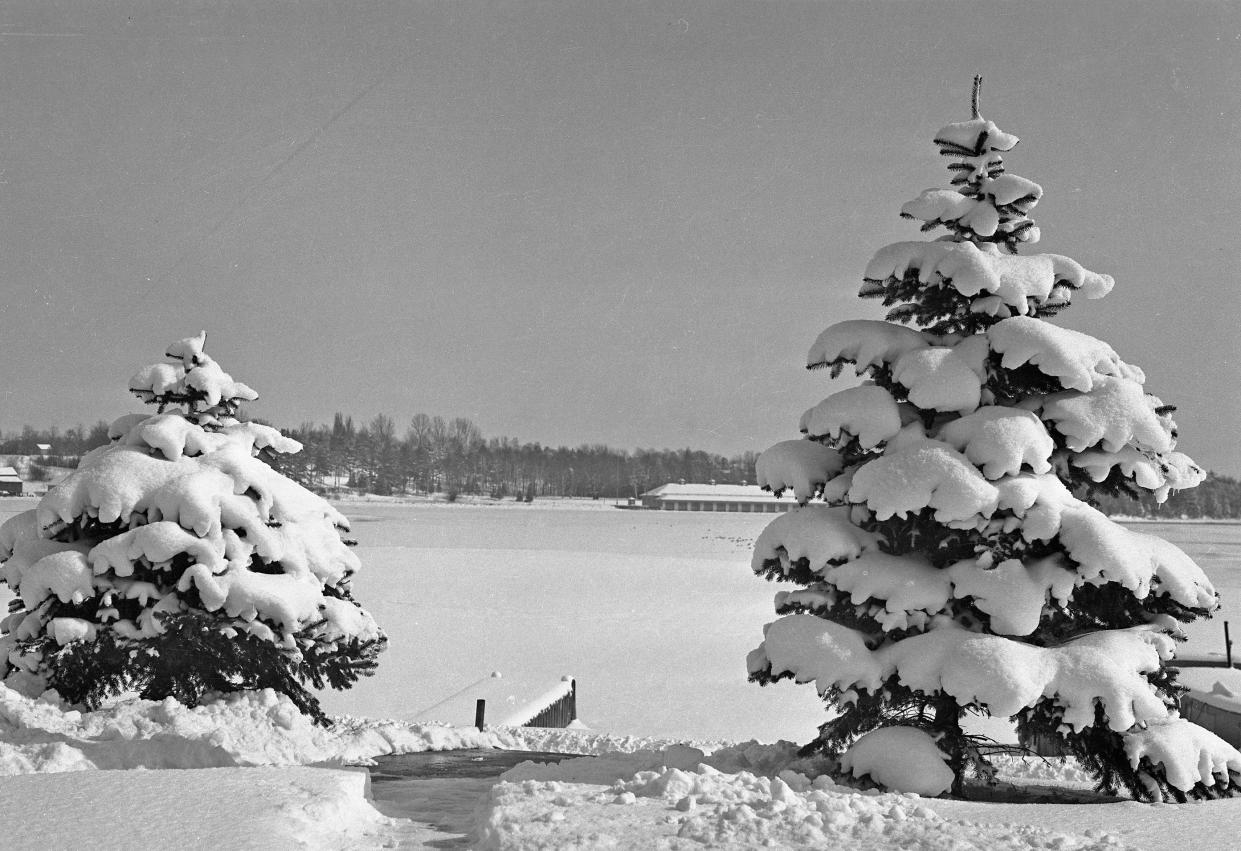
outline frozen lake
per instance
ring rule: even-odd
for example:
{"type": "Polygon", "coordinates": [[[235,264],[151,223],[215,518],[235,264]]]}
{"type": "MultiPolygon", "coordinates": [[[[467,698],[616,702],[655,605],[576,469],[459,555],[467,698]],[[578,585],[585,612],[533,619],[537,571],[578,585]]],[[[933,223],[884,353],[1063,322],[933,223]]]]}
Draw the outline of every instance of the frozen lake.
{"type": "MultiPolygon", "coordinates": [[[[537,501],[531,505],[473,506],[358,502],[339,505],[351,521],[363,567],[355,582],[356,597],[374,614],[391,639],[377,674],[349,691],[324,694],[325,708],[332,713],[408,719],[491,672],[550,684],[569,673],[578,680],[580,718],[595,730],[624,734],[701,739],[809,741],[825,714],[811,687],[783,683],[763,689],[746,681],[745,656],[761,639],[762,626],[775,617],[770,604],[777,587],[754,577],[748,568],[752,543],[771,515],[624,511],[589,501],[578,506],[537,501]]],[[[1184,549],[1204,568],[1223,596],[1225,608],[1216,618],[1190,627],[1189,652],[1223,652],[1223,619],[1241,627],[1241,524],[1135,523],[1132,528],[1166,538],[1184,549]]],[[[0,520],[35,503],[29,499],[0,501],[0,520]]],[[[445,719],[468,725],[473,718],[445,719]]]]}
{"type": "Polygon", "coordinates": [[[1178,546],[1194,559],[1206,572],[1221,597],[1223,609],[1210,620],[1203,620],[1186,628],[1191,638],[1182,650],[1194,653],[1217,653],[1222,655],[1224,651],[1224,621],[1231,621],[1234,646],[1234,660],[1241,659],[1241,523],[1152,523],[1143,522],[1125,524],[1131,529],[1160,537],[1178,546]]]}
{"type": "MultiPolygon", "coordinates": [[[[537,500],[533,505],[450,506],[362,503],[339,506],[352,520],[364,568],[355,581],[356,595],[387,630],[391,642],[375,678],[324,699],[328,711],[408,719],[492,671],[551,684],[567,673],[577,678],[579,718],[591,728],[613,733],[700,738],[811,738],[824,711],[809,689],[761,688],[746,681],[745,656],[761,639],[761,626],[772,618],[773,585],[754,577],[748,568],[752,542],[772,516],[624,511],[593,502],[577,508],[537,500]]],[[[469,725],[473,717],[449,720],[469,725]]]]}
{"type": "MultiPolygon", "coordinates": [[[[581,508],[539,502],[490,507],[356,503],[339,506],[352,520],[365,570],[356,578],[357,595],[387,630],[392,642],[374,679],[325,699],[330,711],[406,719],[492,671],[554,682],[563,673],[578,678],[580,718],[598,731],[675,737],[809,741],[825,714],[812,688],[783,683],[763,688],[746,681],[745,656],[760,641],[762,626],[774,618],[771,599],[778,586],[756,578],[748,569],[753,542],[772,516],[721,513],[625,511],[586,502],[581,508]]],[[[1223,619],[1241,622],[1241,524],[1135,523],[1132,528],[1169,539],[1190,554],[1210,574],[1227,607],[1215,619],[1193,626],[1187,651],[1223,651],[1223,619]]]]}

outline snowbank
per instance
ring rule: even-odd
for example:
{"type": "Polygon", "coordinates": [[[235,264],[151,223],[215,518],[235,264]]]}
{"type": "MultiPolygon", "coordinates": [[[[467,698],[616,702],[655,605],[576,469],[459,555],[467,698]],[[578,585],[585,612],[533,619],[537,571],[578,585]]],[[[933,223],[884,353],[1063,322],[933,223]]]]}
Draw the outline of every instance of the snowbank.
{"type": "Polygon", "coordinates": [[[383,815],[367,802],[364,792],[368,778],[362,771],[298,768],[206,769],[173,772],[112,771],[42,774],[8,778],[0,785],[0,832],[6,849],[89,847],[95,849],[173,848],[182,849],[358,849],[393,847],[408,828],[383,815]]]}
{"type": "Polygon", "coordinates": [[[476,843],[483,849],[597,848],[602,847],[661,849],[695,847],[748,848],[945,849],[1115,849],[1123,847],[1113,835],[1094,830],[1092,836],[1072,835],[1026,824],[986,825],[941,817],[930,802],[914,794],[861,793],[818,775],[814,780],[794,768],[799,764],[792,748],[752,746],[721,750],[709,757],[687,748],[566,761],[553,765],[522,764],[507,772],[486,796],[478,817],[476,843]]]}
{"type": "MultiPolygon", "coordinates": [[[[270,692],[233,697],[191,710],[174,703],[128,700],[95,712],[77,712],[0,687],[0,772],[9,776],[0,785],[0,832],[7,848],[75,847],[87,835],[95,848],[377,848],[425,838],[426,830],[408,821],[383,817],[368,801],[366,775],[341,764],[387,753],[470,747],[488,747],[593,754],[552,765],[520,764],[484,793],[472,823],[471,847],[513,849],[559,847],[675,848],[830,847],[840,848],[1111,849],[1125,847],[1127,823],[1138,822],[1144,838],[1166,839],[1143,814],[1180,817],[1180,810],[1224,831],[1235,815],[1231,800],[1169,809],[1132,804],[1076,805],[1072,822],[1046,818],[1047,805],[996,805],[863,792],[832,783],[813,759],[800,758],[793,743],[724,745],[614,736],[579,730],[477,729],[342,717],[332,731],[313,727],[285,699],[270,692]],[[179,768],[184,771],[125,771],[121,768],[179,768]]],[[[1074,789],[1089,788],[1087,774],[1070,759],[997,758],[1000,777],[1007,782],[1074,789]]],[[[413,815],[433,822],[435,811],[413,815]]]]}
{"type": "MultiPolygon", "coordinates": [[[[338,718],[332,729],[315,726],[285,697],[270,690],[232,695],[192,709],[169,699],[158,703],[133,698],[90,713],[64,708],[52,700],[32,700],[0,684],[0,776],[102,769],[183,769],[256,766],[365,764],[378,755],[471,748],[489,748],[591,754],[661,749],[675,744],[671,739],[612,735],[584,730],[533,728],[489,728],[483,731],[440,723],[416,723],[348,717],[338,718]]],[[[692,742],[698,753],[721,748],[721,742],[692,742]]]]}

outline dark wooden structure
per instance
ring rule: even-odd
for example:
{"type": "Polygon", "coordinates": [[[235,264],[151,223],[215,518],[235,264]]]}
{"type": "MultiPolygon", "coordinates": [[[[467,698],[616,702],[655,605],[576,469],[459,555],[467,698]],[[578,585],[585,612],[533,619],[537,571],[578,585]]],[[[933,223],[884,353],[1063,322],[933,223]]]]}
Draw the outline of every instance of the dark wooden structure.
{"type": "Polygon", "coordinates": [[[576,680],[571,680],[568,692],[563,696],[541,711],[532,719],[523,726],[529,727],[541,727],[564,728],[577,719],[576,694],[576,680]]]}

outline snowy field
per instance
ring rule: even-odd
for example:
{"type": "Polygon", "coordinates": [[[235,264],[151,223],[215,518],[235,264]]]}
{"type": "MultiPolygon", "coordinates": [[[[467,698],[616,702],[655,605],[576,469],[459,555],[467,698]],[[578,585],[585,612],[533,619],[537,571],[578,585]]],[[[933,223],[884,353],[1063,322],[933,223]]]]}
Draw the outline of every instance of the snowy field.
{"type": "MultiPolygon", "coordinates": [[[[0,781],[0,830],[6,847],[58,847],[85,829],[96,847],[134,848],[139,837],[179,836],[184,847],[420,847],[600,847],[615,839],[623,847],[799,847],[810,845],[850,848],[1163,848],[1190,842],[1202,849],[1231,849],[1241,821],[1241,800],[1178,806],[1132,804],[989,804],[858,793],[805,779],[813,770],[792,760],[789,747],[718,749],[721,742],[809,740],[824,713],[811,688],[783,684],[763,689],[746,681],[744,660],[772,616],[773,587],[749,571],[751,545],[771,515],[621,511],[603,503],[472,506],[364,501],[339,505],[353,522],[363,566],[354,590],[392,639],[376,676],[348,692],[324,694],[328,712],[356,717],[329,737],[310,729],[281,702],[250,701],[227,710],[186,712],[159,704],[75,717],[9,697],[0,707],[3,748],[0,781]],[[379,801],[382,812],[416,821],[385,819],[363,800],[363,776],[351,770],[259,769],[244,766],[344,763],[387,752],[476,745],[599,753],[662,747],[673,739],[700,747],[566,763],[557,769],[516,769],[494,788],[482,781],[450,788],[406,787],[407,802],[379,801]],[[488,732],[419,726],[424,710],[494,670],[516,680],[553,683],[566,673],[577,677],[580,718],[594,733],[488,732]],[[216,802],[171,817],[188,797],[216,802]],[[115,803],[128,799],[135,817],[118,819],[115,803]],[[197,768],[172,774],[118,769],[197,768]],[[63,801],[54,812],[42,809],[48,799],[63,801]]],[[[1143,523],[1141,529],[1172,540],[1199,561],[1225,598],[1219,618],[1192,630],[1191,653],[1223,652],[1223,618],[1241,618],[1241,525],[1143,523]]],[[[1071,766],[1026,762],[1006,768],[1012,781],[1080,789],[1084,778],[1071,766]]],[[[23,499],[0,501],[0,521],[34,503],[23,499]]],[[[436,719],[467,727],[473,718],[436,719]]]]}
{"type": "MultiPolygon", "coordinates": [[[[545,502],[530,505],[464,506],[362,502],[338,504],[351,521],[364,567],[355,582],[356,596],[372,612],[391,638],[377,675],[347,691],[323,695],[331,713],[426,721],[419,712],[496,670],[508,678],[552,684],[568,673],[577,679],[579,718],[600,732],[713,741],[809,741],[825,716],[811,688],[783,684],[762,688],[746,681],[745,656],[760,641],[762,626],[774,619],[771,600],[778,586],[755,577],[748,568],[754,539],[773,516],[706,512],[621,511],[606,502],[545,502]]],[[[1224,609],[1215,619],[1191,627],[1186,653],[1223,653],[1223,620],[1234,617],[1241,631],[1241,524],[1141,523],[1133,527],[1177,543],[1206,570],[1223,597],[1224,609]]],[[[435,720],[472,724],[471,717],[435,720]]]]}
{"type": "MultiPolygon", "coordinates": [[[[324,695],[328,712],[410,720],[461,688],[498,670],[505,678],[553,684],[566,674],[577,678],[579,718],[594,730],[622,734],[741,741],[752,738],[809,740],[823,717],[822,704],[801,688],[760,688],[746,681],[745,654],[760,642],[762,625],[772,619],[773,585],[756,578],[748,569],[753,540],[772,516],[618,510],[601,501],[576,509],[552,510],[556,503],[506,504],[495,507],[357,503],[338,506],[351,520],[364,568],[355,581],[355,595],[370,610],[391,638],[377,675],[346,692],[324,695]]],[[[472,723],[471,717],[439,720],[472,723]]]]}
{"type": "MultiPolygon", "coordinates": [[[[762,626],[773,619],[772,598],[778,586],[755,577],[748,568],[754,540],[772,515],[619,510],[606,501],[539,501],[532,504],[460,505],[373,500],[337,503],[351,522],[363,568],[355,580],[355,597],[372,612],[391,640],[376,675],[347,691],[321,694],[328,713],[410,721],[435,720],[468,725],[474,718],[429,718],[423,711],[495,671],[519,682],[551,685],[567,674],[578,680],[578,715],[586,726],[603,733],[703,741],[809,741],[825,716],[811,688],[784,683],[763,688],[746,681],[745,656],[762,638],[762,626]]],[[[1241,643],[1241,525],[1224,523],[1141,523],[1131,527],[1165,538],[1183,549],[1205,569],[1224,600],[1220,615],[1190,627],[1183,654],[1223,654],[1223,621],[1233,619],[1241,643]]],[[[0,522],[36,503],[31,498],[0,501],[0,522]]]]}

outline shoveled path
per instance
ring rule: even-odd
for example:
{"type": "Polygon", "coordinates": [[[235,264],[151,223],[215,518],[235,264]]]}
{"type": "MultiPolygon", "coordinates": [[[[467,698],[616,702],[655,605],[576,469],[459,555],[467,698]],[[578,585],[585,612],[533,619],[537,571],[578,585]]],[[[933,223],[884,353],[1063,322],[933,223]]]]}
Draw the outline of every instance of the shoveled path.
{"type": "Polygon", "coordinates": [[[402,838],[401,848],[468,848],[475,806],[503,772],[524,761],[557,762],[577,755],[572,754],[486,749],[431,751],[375,757],[375,766],[370,767],[373,805],[385,815],[408,819],[416,823],[408,836],[402,838]]]}

